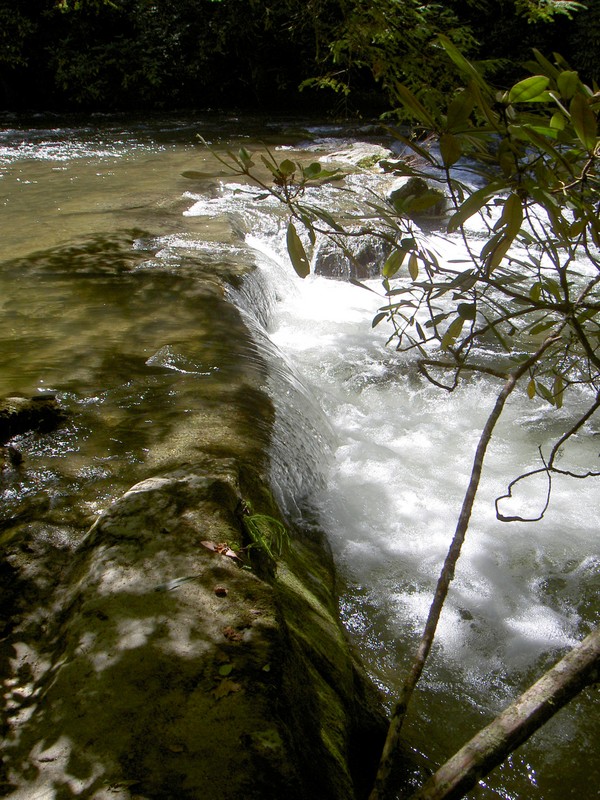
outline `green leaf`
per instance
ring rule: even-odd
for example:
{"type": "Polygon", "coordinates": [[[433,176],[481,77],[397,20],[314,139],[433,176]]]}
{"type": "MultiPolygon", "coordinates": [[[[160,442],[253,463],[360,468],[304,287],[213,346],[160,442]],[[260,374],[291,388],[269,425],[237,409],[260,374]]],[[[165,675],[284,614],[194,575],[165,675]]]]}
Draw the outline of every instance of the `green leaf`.
{"type": "Polygon", "coordinates": [[[523,220],[523,211],[521,199],[516,193],[511,193],[505,201],[502,214],[494,229],[497,230],[502,227],[506,227],[505,235],[514,238],[520,230],[523,220]]]}
{"type": "Polygon", "coordinates": [[[239,159],[245,169],[247,169],[255,165],[252,160],[251,156],[247,150],[243,146],[238,153],[239,159]]]}
{"type": "Polygon", "coordinates": [[[561,408],[563,404],[564,386],[563,379],[561,375],[556,375],[553,386],[553,394],[555,402],[557,408],[561,408]]]}
{"type": "Polygon", "coordinates": [[[448,55],[458,68],[472,79],[483,89],[489,92],[490,88],[476,68],[464,57],[460,51],[449,38],[442,34],[438,34],[438,40],[448,55]]]}
{"type": "Polygon", "coordinates": [[[537,393],[551,405],[555,406],[555,398],[553,394],[545,385],[538,381],[536,384],[537,393]]]}
{"type": "Polygon", "coordinates": [[[321,164],[317,162],[314,162],[309,165],[302,168],[303,175],[306,180],[310,180],[316,178],[320,174],[322,169],[321,164]]]}
{"type": "Polygon", "coordinates": [[[441,345],[442,349],[446,349],[454,343],[456,339],[460,334],[465,320],[459,316],[452,321],[442,339],[441,345]]]}
{"type": "Polygon", "coordinates": [[[543,282],[544,288],[553,296],[556,301],[560,303],[563,301],[563,297],[561,287],[559,283],[555,280],[551,278],[545,278],[543,282]]]}
{"type": "Polygon", "coordinates": [[[476,317],[476,305],[468,303],[462,303],[457,306],[457,311],[460,317],[465,320],[474,320],[476,317]]]}
{"type": "Polygon", "coordinates": [[[233,664],[229,663],[225,664],[224,664],[219,668],[218,673],[221,676],[225,677],[229,675],[230,675],[234,668],[233,664]]]}
{"type": "Polygon", "coordinates": [[[531,379],[528,384],[527,388],[527,392],[529,399],[533,399],[536,395],[536,384],[534,379],[531,379]]]}
{"type": "Polygon", "coordinates": [[[290,159],[284,159],[279,165],[279,170],[282,175],[288,177],[295,173],[296,169],[296,165],[290,159]]]}
{"type": "Polygon", "coordinates": [[[535,48],[533,48],[534,56],[539,65],[545,73],[547,75],[551,78],[558,79],[559,74],[559,70],[547,59],[543,56],[541,52],[535,48]]]}
{"type": "Polygon", "coordinates": [[[464,127],[473,110],[475,101],[471,92],[466,88],[454,97],[449,106],[447,114],[447,126],[449,130],[464,127]]]}
{"type": "Polygon", "coordinates": [[[587,150],[591,152],[595,149],[597,134],[597,122],[596,117],[589,105],[585,96],[581,94],[577,94],[573,98],[570,105],[571,120],[576,133],[579,139],[587,150]]]}
{"type": "Polygon", "coordinates": [[[417,279],[419,271],[418,260],[416,253],[412,252],[409,258],[408,267],[409,273],[412,280],[414,281],[417,279]]]}
{"type": "Polygon", "coordinates": [[[540,322],[533,326],[529,331],[529,335],[535,336],[550,329],[556,324],[553,320],[548,321],[540,322]]]}
{"type": "Polygon", "coordinates": [[[560,73],[557,79],[557,84],[563,98],[570,99],[575,95],[581,85],[581,82],[577,72],[571,71],[565,71],[560,73]]]}
{"type": "Polygon", "coordinates": [[[288,252],[295,271],[302,279],[310,274],[310,264],[303,245],[292,222],[288,224],[286,240],[288,252]]]}
{"type": "Polygon", "coordinates": [[[395,93],[402,104],[424,125],[431,130],[435,130],[436,124],[433,118],[412,92],[408,88],[402,84],[395,85],[395,93]]]}
{"type": "Polygon", "coordinates": [[[376,314],[372,321],[371,327],[374,328],[384,319],[387,317],[387,313],[380,313],[376,314]]]}
{"type": "Polygon", "coordinates": [[[482,248],[479,256],[485,261],[487,270],[491,271],[497,268],[508,251],[513,242],[515,237],[504,230],[501,230],[493,235],[482,248]]]}
{"type": "Polygon", "coordinates": [[[449,233],[456,230],[469,218],[479,211],[486,203],[495,192],[492,183],[472,193],[451,218],[448,223],[447,229],[449,233]]]}
{"type": "Polygon", "coordinates": [[[516,103],[529,102],[533,100],[543,93],[547,88],[550,82],[548,77],[540,75],[536,75],[520,81],[511,88],[508,93],[508,102],[512,104],[516,103]]]}
{"type": "Polygon", "coordinates": [[[462,154],[462,148],[460,139],[450,133],[445,133],[441,135],[439,142],[440,150],[445,167],[449,167],[456,163],[460,158],[462,154]]]}
{"type": "Polygon", "coordinates": [[[401,248],[393,251],[386,260],[383,267],[383,276],[387,278],[391,277],[397,273],[401,266],[407,253],[406,248],[401,248]]]}
{"type": "Polygon", "coordinates": [[[536,303],[540,300],[541,294],[542,286],[541,282],[537,281],[530,287],[529,295],[532,301],[536,303]]]}

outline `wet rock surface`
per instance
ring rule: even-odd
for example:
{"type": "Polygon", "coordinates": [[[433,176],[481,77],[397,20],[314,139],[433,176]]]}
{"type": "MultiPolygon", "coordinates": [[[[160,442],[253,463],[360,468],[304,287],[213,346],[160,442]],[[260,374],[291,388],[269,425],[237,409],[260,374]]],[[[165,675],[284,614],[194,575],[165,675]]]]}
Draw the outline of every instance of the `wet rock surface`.
{"type": "Polygon", "coordinates": [[[229,309],[230,348],[240,350],[240,367],[232,381],[210,390],[210,403],[173,422],[168,439],[155,443],[147,453],[142,479],[112,503],[87,531],[67,514],[48,508],[22,519],[4,542],[2,563],[0,665],[3,689],[1,794],[14,800],[41,798],[126,798],[212,800],[286,798],[349,798],[365,794],[384,729],[378,700],[356,664],[338,620],[332,560],[321,532],[287,528],[286,543],[275,555],[249,540],[244,514],[258,515],[269,524],[283,524],[266,482],[273,410],[262,388],[265,372],[255,364],[243,367],[251,341],[241,323],[229,309]]]}

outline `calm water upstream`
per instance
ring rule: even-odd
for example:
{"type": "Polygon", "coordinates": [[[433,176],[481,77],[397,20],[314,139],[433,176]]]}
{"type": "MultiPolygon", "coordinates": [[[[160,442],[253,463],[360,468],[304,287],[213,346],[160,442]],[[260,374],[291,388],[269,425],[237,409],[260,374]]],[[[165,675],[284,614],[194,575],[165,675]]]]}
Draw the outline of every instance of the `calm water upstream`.
{"type": "MultiPolygon", "coordinates": [[[[169,119],[145,123],[99,118],[83,122],[4,120],[0,138],[0,396],[54,392],[70,412],[69,422],[54,434],[20,438],[26,470],[2,474],[0,543],[20,534],[23,525],[35,526],[58,548],[77,541],[97,513],[132,484],[161,466],[174,426],[212,398],[242,366],[228,358],[228,337],[234,334],[233,303],[238,304],[254,332],[257,348],[272,364],[266,384],[279,412],[273,452],[273,482],[291,514],[307,513],[328,530],[341,572],[343,617],[375,681],[392,696],[427,613],[432,587],[454,526],[479,429],[493,399],[493,387],[476,381],[449,397],[420,381],[411,366],[385,345],[385,331],[369,327],[379,300],[353,285],[316,276],[300,282],[286,261],[283,211],[222,175],[220,166],[194,139],[198,132],[215,142],[251,147],[258,139],[313,160],[351,142],[334,128],[270,126],[257,120],[169,119]],[[259,271],[225,300],[211,281],[211,270],[234,268],[241,263],[256,263],[259,271]],[[180,174],[196,169],[205,175],[192,183],[180,174]]],[[[517,471],[531,465],[553,425],[545,407],[518,397],[511,406],[491,455],[480,498],[435,649],[405,733],[410,745],[434,765],[445,759],[600,619],[600,512],[597,483],[556,483],[553,506],[541,525],[500,525],[493,515],[493,499],[517,471]]],[[[553,800],[600,797],[600,716],[597,693],[590,690],[484,781],[469,797],[553,800]]],[[[597,446],[567,456],[585,463],[597,458],[597,446]]]]}

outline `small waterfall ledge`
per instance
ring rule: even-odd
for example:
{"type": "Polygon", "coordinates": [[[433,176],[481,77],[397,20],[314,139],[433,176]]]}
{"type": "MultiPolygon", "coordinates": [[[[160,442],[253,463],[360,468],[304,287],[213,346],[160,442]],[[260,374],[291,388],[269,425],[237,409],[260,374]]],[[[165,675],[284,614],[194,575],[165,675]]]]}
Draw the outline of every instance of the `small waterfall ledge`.
{"type": "Polygon", "coordinates": [[[247,546],[242,509],[281,519],[269,485],[269,453],[275,413],[265,388],[269,370],[238,310],[223,297],[229,273],[217,281],[211,274],[211,302],[221,302],[238,368],[236,381],[211,396],[202,409],[181,419],[167,442],[148,454],[149,475],[113,503],[97,520],[66,564],[44,585],[40,561],[12,561],[12,625],[2,644],[7,705],[2,782],[3,796],[18,800],[82,797],[95,800],[266,800],[270,798],[337,800],[365,797],[385,731],[385,721],[377,695],[352,654],[338,617],[332,558],[324,534],[287,525],[291,540],[275,564],[256,547],[249,550],[245,565],[202,544],[206,542],[240,548],[247,546]],[[17,589],[29,579],[36,591],[20,596],[17,589]]]}

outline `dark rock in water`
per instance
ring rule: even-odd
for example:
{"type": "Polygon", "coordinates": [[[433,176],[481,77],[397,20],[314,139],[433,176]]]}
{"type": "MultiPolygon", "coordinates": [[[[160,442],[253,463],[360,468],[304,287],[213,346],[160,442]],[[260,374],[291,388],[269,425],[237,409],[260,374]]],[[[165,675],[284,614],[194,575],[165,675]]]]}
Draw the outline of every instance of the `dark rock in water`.
{"type": "Polygon", "coordinates": [[[10,446],[0,446],[0,462],[1,468],[8,467],[18,468],[23,462],[23,456],[15,447],[8,445],[10,446]]]}
{"type": "Polygon", "coordinates": [[[441,216],[445,213],[447,202],[444,192],[428,184],[424,179],[417,177],[411,177],[403,180],[401,185],[390,192],[389,199],[397,212],[414,220],[441,216]]]}
{"type": "Polygon", "coordinates": [[[54,395],[38,395],[30,398],[17,396],[0,399],[0,443],[5,443],[14,436],[31,431],[45,433],[53,430],[61,424],[67,418],[67,414],[59,405],[54,395]]]}
{"type": "Polygon", "coordinates": [[[345,253],[337,245],[326,239],[320,241],[315,256],[315,273],[326,277],[346,280],[351,279],[363,280],[379,276],[383,266],[391,251],[391,245],[379,237],[372,235],[365,235],[347,240],[345,253]]]}

